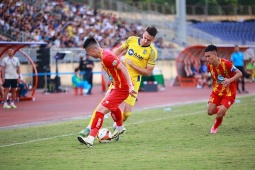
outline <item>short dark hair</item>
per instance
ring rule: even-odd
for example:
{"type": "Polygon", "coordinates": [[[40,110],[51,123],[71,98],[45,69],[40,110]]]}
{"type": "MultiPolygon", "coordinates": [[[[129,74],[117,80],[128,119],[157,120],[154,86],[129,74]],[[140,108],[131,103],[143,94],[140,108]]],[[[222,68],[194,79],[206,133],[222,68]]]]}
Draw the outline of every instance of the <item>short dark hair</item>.
{"type": "Polygon", "coordinates": [[[84,42],[83,45],[84,50],[85,49],[90,46],[93,45],[98,44],[96,40],[94,40],[96,39],[92,37],[88,37],[84,42]]]}
{"type": "Polygon", "coordinates": [[[217,52],[217,47],[215,45],[211,44],[212,45],[208,45],[205,49],[204,52],[215,51],[217,52]]]}
{"type": "Polygon", "coordinates": [[[77,69],[76,67],[74,71],[76,72],[80,71],[79,70],[78,66],[77,69]]]}
{"type": "Polygon", "coordinates": [[[152,36],[155,37],[157,33],[158,32],[156,28],[152,26],[153,27],[147,27],[146,31],[152,36]]]}

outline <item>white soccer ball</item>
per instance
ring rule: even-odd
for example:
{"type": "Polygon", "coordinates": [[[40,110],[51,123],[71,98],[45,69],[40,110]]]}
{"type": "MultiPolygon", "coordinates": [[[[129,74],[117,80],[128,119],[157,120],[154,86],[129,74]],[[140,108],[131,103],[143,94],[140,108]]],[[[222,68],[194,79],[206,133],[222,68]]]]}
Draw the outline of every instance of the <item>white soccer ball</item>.
{"type": "Polygon", "coordinates": [[[112,133],[106,128],[101,128],[98,133],[97,136],[97,140],[98,138],[99,143],[106,143],[110,142],[112,137],[112,133]]]}

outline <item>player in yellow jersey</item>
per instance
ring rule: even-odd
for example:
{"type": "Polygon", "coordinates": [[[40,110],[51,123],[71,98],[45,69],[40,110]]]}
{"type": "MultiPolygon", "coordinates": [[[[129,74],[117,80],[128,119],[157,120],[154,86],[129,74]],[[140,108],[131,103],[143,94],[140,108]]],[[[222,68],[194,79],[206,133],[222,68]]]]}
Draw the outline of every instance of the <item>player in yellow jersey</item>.
{"type": "MultiPolygon", "coordinates": [[[[115,50],[113,52],[116,56],[121,57],[120,55],[125,51],[126,51],[126,53],[124,57],[123,62],[127,68],[134,86],[134,90],[137,92],[136,96],[137,98],[139,88],[141,83],[142,75],[146,76],[150,76],[156,64],[156,59],[157,61],[158,54],[156,49],[152,43],[155,39],[155,37],[157,33],[157,29],[154,27],[147,27],[146,31],[143,33],[142,37],[131,36],[119,47],[115,50]]],[[[136,98],[133,97],[129,95],[129,96],[124,102],[124,108],[122,112],[122,114],[123,122],[127,120],[127,119],[131,114],[133,107],[134,106],[136,102],[136,98]]],[[[94,113],[93,113],[89,126],[85,129],[80,132],[79,135],[86,136],[89,134],[92,120],[94,119],[94,113]]]]}

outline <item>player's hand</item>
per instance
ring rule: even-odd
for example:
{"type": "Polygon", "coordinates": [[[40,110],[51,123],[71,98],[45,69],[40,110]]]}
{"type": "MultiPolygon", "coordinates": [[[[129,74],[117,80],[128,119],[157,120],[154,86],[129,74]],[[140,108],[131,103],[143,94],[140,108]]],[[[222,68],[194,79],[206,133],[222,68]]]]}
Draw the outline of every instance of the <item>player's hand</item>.
{"type": "Polygon", "coordinates": [[[223,86],[225,87],[229,86],[231,82],[230,79],[225,78],[223,82],[222,83],[223,86]]]}
{"type": "Polygon", "coordinates": [[[128,58],[127,57],[124,61],[126,65],[127,64],[130,65],[132,68],[133,62],[128,58]]]}
{"type": "Polygon", "coordinates": [[[134,96],[138,93],[134,90],[134,86],[132,85],[133,86],[129,86],[129,93],[132,97],[136,98],[136,96],[134,96]]]}

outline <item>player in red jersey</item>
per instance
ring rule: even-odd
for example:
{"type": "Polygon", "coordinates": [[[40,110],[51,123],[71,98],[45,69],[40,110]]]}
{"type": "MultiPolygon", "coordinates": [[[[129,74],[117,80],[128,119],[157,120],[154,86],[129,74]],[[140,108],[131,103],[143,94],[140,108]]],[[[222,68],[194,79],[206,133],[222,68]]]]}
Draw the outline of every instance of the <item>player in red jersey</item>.
{"type": "Polygon", "coordinates": [[[130,77],[126,68],[118,58],[110,51],[102,49],[97,42],[93,37],[89,37],[84,41],[83,47],[87,54],[95,58],[100,58],[102,62],[102,66],[109,76],[113,78],[112,85],[113,87],[110,92],[101,102],[97,107],[95,111],[96,113],[91,126],[91,130],[89,136],[85,138],[81,136],[78,137],[78,139],[82,144],[86,144],[90,148],[93,144],[94,139],[102,125],[104,120],[104,115],[110,112],[113,119],[117,126],[113,133],[112,138],[114,138],[121,134],[123,129],[122,120],[122,116],[121,111],[118,106],[130,95],[135,97],[136,93],[130,77]]]}
{"type": "Polygon", "coordinates": [[[208,63],[208,70],[211,74],[211,75],[213,82],[213,87],[208,104],[208,115],[218,114],[217,115],[214,124],[211,129],[211,133],[217,133],[217,128],[220,126],[227,111],[234,102],[235,100],[237,88],[236,85],[236,80],[242,76],[242,75],[241,71],[236,68],[231,62],[225,59],[221,58],[218,57],[217,51],[217,47],[214,45],[210,45],[205,48],[205,56],[208,63]]]}

